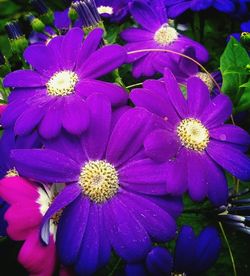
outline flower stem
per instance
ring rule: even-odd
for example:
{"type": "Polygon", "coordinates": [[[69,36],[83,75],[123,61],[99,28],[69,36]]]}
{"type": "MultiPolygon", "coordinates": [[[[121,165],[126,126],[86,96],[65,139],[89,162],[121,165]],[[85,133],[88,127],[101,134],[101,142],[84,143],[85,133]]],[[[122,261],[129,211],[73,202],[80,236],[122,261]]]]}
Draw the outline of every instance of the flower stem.
{"type": "Polygon", "coordinates": [[[144,83],[135,83],[137,84],[133,84],[126,87],[126,89],[129,89],[135,87],[140,86],[144,83]]]}
{"type": "Polygon", "coordinates": [[[108,275],[109,276],[113,276],[119,266],[121,262],[121,258],[120,257],[112,270],[108,275]]]}
{"type": "Polygon", "coordinates": [[[225,232],[223,226],[221,222],[218,222],[222,233],[224,239],[228,248],[229,253],[233,268],[234,276],[237,276],[237,273],[234,259],[230,245],[225,232]]]}

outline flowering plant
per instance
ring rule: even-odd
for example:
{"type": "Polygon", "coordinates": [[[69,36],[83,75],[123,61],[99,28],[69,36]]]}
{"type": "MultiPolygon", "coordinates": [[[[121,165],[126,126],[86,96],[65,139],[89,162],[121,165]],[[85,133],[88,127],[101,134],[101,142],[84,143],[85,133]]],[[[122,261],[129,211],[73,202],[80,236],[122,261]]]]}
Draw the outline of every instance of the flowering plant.
{"type": "Polygon", "coordinates": [[[88,0],[56,1],[30,0],[26,7],[18,0],[6,2],[0,10],[0,247],[1,259],[0,274],[49,276],[58,275],[248,275],[249,221],[250,158],[249,154],[250,62],[249,53],[250,45],[248,1],[222,0],[207,1],[123,0],[88,0]]]}

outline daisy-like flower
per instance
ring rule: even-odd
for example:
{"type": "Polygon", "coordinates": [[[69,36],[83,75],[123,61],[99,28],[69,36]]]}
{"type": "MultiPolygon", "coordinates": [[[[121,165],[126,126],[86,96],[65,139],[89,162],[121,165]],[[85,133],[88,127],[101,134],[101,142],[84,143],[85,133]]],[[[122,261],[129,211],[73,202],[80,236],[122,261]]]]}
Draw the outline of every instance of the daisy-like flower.
{"type": "MultiPolygon", "coordinates": [[[[124,46],[128,52],[146,49],[165,49],[182,53],[186,47],[189,46],[194,48],[196,59],[200,62],[206,62],[208,59],[208,52],[202,45],[178,33],[176,29],[167,23],[166,11],[162,1],[155,1],[155,4],[151,6],[149,4],[134,0],[130,6],[130,11],[133,17],[143,28],[130,28],[125,30],[121,33],[121,37],[128,43],[124,46]]],[[[128,55],[128,62],[133,62],[133,75],[136,77],[140,77],[141,75],[150,76],[154,75],[157,71],[163,73],[165,67],[170,67],[175,62],[179,60],[180,56],[176,54],[163,52],[143,52],[139,53],[133,53],[128,55]]]]}
{"type": "MultiPolygon", "coordinates": [[[[173,63],[171,67],[171,70],[175,77],[178,83],[186,85],[187,81],[190,77],[197,77],[201,79],[207,86],[212,95],[217,95],[221,92],[215,84],[213,80],[214,79],[221,88],[222,82],[222,77],[220,72],[219,71],[211,73],[211,76],[208,74],[199,70],[199,66],[193,61],[189,59],[186,57],[181,56],[178,61],[173,63]]],[[[195,50],[191,47],[187,47],[183,52],[183,54],[190,57],[191,58],[195,59],[195,50]]]]}
{"type": "Polygon", "coordinates": [[[95,0],[98,12],[103,18],[107,18],[110,19],[111,22],[119,22],[123,19],[128,15],[129,8],[128,7],[129,2],[132,2],[129,0],[95,0]]]}
{"type": "Polygon", "coordinates": [[[56,231],[60,213],[51,218],[49,227],[50,233],[49,237],[50,241],[49,246],[44,246],[40,238],[40,233],[39,231],[41,222],[44,215],[58,193],[63,188],[62,184],[48,186],[44,185],[39,185],[26,180],[18,176],[11,176],[0,180],[0,195],[9,205],[9,207],[5,214],[5,218],[8,224],[7,233],[11,239],[24,242],[18,255],[18,260],[31,275],[52,275],[56,267],[56,250],[55,243],[56,231]]]}
{"type": "Polygon", "coordinates": [[[165,1],[167,8],[168,14],[170,18],[174,18],[178,16],[187,10],[190,9],[194,11],[198,11],[205,10],[211,7],[212,7],[220,11],[220,12],[229,13],[233,12],[235,8],[234,1],[235,0],[205,0],[207,1],[201,0],[165,0],[165,1]]]}
{"type": "Polygon", "coordinates": [[[187,81],[187,99],[185,99],[172,73],[166,69],[164,77],[165,82],[153,80],[145,81],[142,89],[134,89],[131,93],[131,100],[138,106],[145,107],[150,111],[162,117],[165,121],[165,128],[161,130],[156,130],[147,137],[144,143],[145,150],[150,157],[162,161],[168,160],[167,175],[167,192],[174,194],[179,194],[187,190],[193,200],[201,201],[208,196],[212,203],[218,206],[226,203],[228,191],[226,179],[222,170],[223,168],[241,180],[250,180],[250,159],[246,156],[244,152],[250,144],[250,138],[249,134],[239,127],[223,123],[230,117],[232,110],[232,104],[229,98],[225,95],[221,94],[211,99],[209,91],[207,87],[199,78],[193,77],[187,81]]]}
{"type": "Polygon", "coordinates": [[[55,140],[49,140],[47,146],[51,149],[33,150],[16,150],[12,152],[16,167],[21,175],[40,181],[57,183],[62,182],[67,184],[66,188],[57,196],[44,217],[42,231],[42,239],[48,244],[48,221],[54,214],[63,209],[58,227],[56,240],[59,257],[63,265],[74,265],[76,271],[79,275],[92,274],[99,268],[109,261],[112,247],[119,256],[128,261],[138,261],[144,258],[151,247],[151,240],[160,242],[170,240],[175,234],[176,226],[174,217],[178,215],[182,209],[180,200],[163,196],[166,192],[165,178],[163,164],[156,162],[145,156],[143,148],[143,141],[145,137],[153,128],[158,127],[158,118],[144,109],[139,108],[128,110],[117,119],[111,117],[111,106],[105,98],[99,95],[92,95],[86,100],[91,108],[91,121],[89,129],[83,136],[81,141],[75,137],[62,136],[55,140]]]}
{"type": "Polygon", "coordinates": [[[196,237],[192,227],[188,226],[183,226],[181,229],[176,242],[174,255],[173,257],[167,249],[159,246],[153,248],[148,254],[144,263],[138,264],[128,264],[126,267],[126,276],[131,276],[138,275],[142,276],[151,275],[162,275],[169,276],[171,275],[182,276],[201,275],[213,265],[217,259],[218,259],[221,247],[221,242],[219,234],[215,228],[211,227],[207,227],[196,237]]]}
{"type": "Polygon", "coordinates": [[[95,79],[110,72],[124,63],[126,56],[124,49],[118,45],[111,45],[98,48],[102,39],[103,29],[96,29],[91,32],[83,42],[83,31],[79,28],[73,28],[64,36],[59,36],[54,38],[46,45],[32,45],[27,48],[24,53],[24,58],[32,67],[32,69],[14,71],[6,76],[3,82],[5,87],[13,87],[14,89],[10,95],[8,106],[4,112],[1,119],[2,125],[6,128],[14,125],[14,132],[18,135],[24,135],[30,133],[33,129],[37,128],[41,136],[48,139],[55,137],[59,134],[62,129],[74,135],[79,135],[88,127],[89,121],[88,109],[84,100],[93,93],[103,93],[109,98],[113,106],[120,106],[127,102],[127,94],[124,89],[116,84],[102,81],[95,79]]]}

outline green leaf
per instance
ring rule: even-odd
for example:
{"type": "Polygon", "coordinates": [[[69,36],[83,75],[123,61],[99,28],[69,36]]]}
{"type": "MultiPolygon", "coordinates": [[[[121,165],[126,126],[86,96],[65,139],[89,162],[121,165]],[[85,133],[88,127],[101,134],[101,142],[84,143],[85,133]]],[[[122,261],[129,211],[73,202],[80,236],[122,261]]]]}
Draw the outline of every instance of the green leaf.
{"type": "Polygon", "coordinates": [[[233,37],[231,37],[229,42],[222,55],[220,59],[220,69],[222,74],[223,80],[222,90],[225,94],[229,95],[236,106],[244,92],[244,88],[241,87],[241,85],[247,82],[249,74],[247,67],[250,61],[249,55],[243,46],[233,37]]]}

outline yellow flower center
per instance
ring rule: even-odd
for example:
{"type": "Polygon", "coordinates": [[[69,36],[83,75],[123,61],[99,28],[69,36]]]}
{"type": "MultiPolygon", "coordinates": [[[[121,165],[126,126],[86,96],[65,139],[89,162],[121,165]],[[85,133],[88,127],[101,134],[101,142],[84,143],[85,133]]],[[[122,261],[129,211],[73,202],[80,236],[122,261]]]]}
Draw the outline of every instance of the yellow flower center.
{"type": "Polygon", "coordinates": [[[46,84],[47,88],[47,93],[51,96],[65,96],[73,93],[75,88],[75,86],[79,80],[78,76],[75,72],[67,70],[63,70],[65,71],[60,71],[55,73],[46,84]]]}
{"type": "Polygon", "coordinates": [[[19,176],[19,175],[16,169],[14,168],[9,170],[8,170],[5,176],[6,177],[12,177],[19,176]]]}
{"type": "Polygon", "coordinates": [[[179,33],[174,29],[176,28],[171,27],[167,24],[163,24],[160,29],[157,30],[154,36],[154,40],[161,46],[167,46],[169,45],[178,39],[179,33]]]}
{"type": "Polygon", "coordinates": [[[200,78],[207,86],[210,92],[211,90],[212,92],[212,90],[214,87],[214,83],[212,79],[209,75],[209,74],[201,72],[198,72],[196,75],[196,77],[200,78]]]}
{"type": "Polygon", "coordinates": [[[113,8],[110,6],[106,6],[100,5],[102,6],[97,7],[97,10],[99,14],[104,14],[105,13],[111,15],[113,14],[113,8]]]}
{"type": "Polygon", "coordinates": [[[187,118],[189,119],[183,119],[180,123],[177,128],[177,133],[182,145],[189,149],[195,150],[196,151],[201,152],[206,149],[207,146],[209,142],[209,133],[206,127],[197,119],[191,118],[187,118]]]}
{"type": "Polygon", "coordinates": [[[84,194],[88,196],[90,199],[96,203],[102,203],[113,197],[117,192],[119,188],[119,183],[118,174],[114,166],[107,162],[103,160],[97,160],[95,161],[90,161],[83,166],[81,172],[78,183],[81,185],[84,194]]]}

